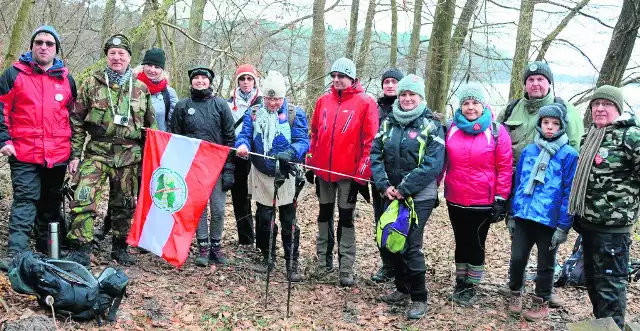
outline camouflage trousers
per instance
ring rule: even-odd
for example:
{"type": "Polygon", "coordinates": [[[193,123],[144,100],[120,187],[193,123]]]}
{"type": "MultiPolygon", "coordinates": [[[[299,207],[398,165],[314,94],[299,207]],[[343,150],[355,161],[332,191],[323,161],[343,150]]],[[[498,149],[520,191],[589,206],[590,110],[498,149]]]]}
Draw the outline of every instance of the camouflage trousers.
{"type": "Polygon", "coordinates": [[[105,181],[109,180],[110,192],[108,204],[111,218],[113,235],[116,238],[123,238],[128,235],[136,204],[136,199],[138,188],[138,164],[115,168],[95,160],[87,159],[80,164],[78,172],[78,185],[74,194],[74,200],[70,203],[71,213],[71,223],[67,238],[79,244],[89,243],[93,240],[94,232],[94,221],[97,215],[97,207],[102,200],[105,181]]]}

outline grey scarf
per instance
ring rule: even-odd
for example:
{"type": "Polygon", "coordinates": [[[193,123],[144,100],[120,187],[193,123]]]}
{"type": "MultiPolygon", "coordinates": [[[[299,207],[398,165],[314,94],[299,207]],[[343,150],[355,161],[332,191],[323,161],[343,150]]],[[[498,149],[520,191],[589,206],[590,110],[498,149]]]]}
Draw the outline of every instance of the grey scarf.
{"type": "Polygon", "coordinates": [[[256,119],[254,123],[254,130],[253,134],[255,138],[258,134],[262,135],[263,146],[265,155],[270,151],[272,147],[273,141],[279,132],[279,126],[278,111],[269,111],[264,105],[256,112],[256,119]]]}
{"type": "Polygon", "coordinates": [[[400,125],[404,127],[416,119],[421,116],[426,108],[426,104],[423,100],[415,109],[409,111],[405,111],[401,109],[399,104],[399,100],[396,100],[393,104],[392,114],[394,118],[398,121],[400,125]]]}
{"type": "Polygon", "coordinates": [[[537,183],[544,184],[545,182],[545,172],[548,167],[550,159],[557,153],[560,148],[568,143],[568,137],[565,133],[553,141],[548,141],[542,138],[539,132],[534,138],[534,142],[541,150],[533,167],[529,180],[525,189],[525,193],[529,195],[533,194],[535,187],[537,183]]]}
{"type": "Polygon", "coordinates": [[[572,185],[569,201],[568,213],[572,215],[584,216],[585,199],[590,171],[596,154],[598,151],[606,133],[606,127],[602,128],[598,128],[592,126],[583,142],[579,156],[575,174],[572,185]]]}
{"type": "Polygon", "coordinates": [[[121,74],[113,70],[107,66],[105,70],[106,73],[111,84],[115,83],[122,87],[128,83],[132,75],[132,71],[129,65],[129,68],[128,66],[124,74],[121,74]]]}

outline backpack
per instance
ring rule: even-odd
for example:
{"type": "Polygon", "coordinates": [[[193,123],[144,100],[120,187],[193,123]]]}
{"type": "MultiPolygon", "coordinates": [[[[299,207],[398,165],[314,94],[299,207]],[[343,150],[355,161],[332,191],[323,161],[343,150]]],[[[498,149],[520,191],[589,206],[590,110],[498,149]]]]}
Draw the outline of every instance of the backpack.
{"type": "Polygon", "coordinates": [[[580,287],[586,287],[586,279],[584,273],[584,265],[582,241],[582,237],[580,234],[576,240],[570,257],[565,262],[561,269],[559,277],[554,284],[555,287],[569,286],[580,287]]]}
{"type": "Polygon", "coordinates": [[[115,321],[116,314],[122,299],[126,294],[126,289],[129,279],[122,271],[109,267],[104,270],[97,279],[83,266],[75,262],[63,260],[51,259],[26,251],[16,256],[12,262],[8,275],[13,289],[18,293],[36,296],[38,302],[41,306],[51,309],[49,304],[53,298],[52,306],[55,314],[81,321],[96,319],[100,326],[103,320],[115,321]]]}
{"type": "MultiPolygon", "coordinates": [[[[506,109],[505,108],[504,116],[502,122],[503,123],[507,121],[511,115],[514,109],[521,99],[514,99],[509,102],[509,103],[506,109]]],[[[554,97],[554,103],[559,103],[564,104],[564,100],[562,98],[558,97],[554,97]]]]}
{"type": "Polygon", "coordinates": [[[376,228],[376,241],[379,248],[384,248],[392,253],[402,253],[406,248],[406,240],[411,228],[417,226],[418,219],[415,210],[412,198],[410,197],[405,200],[395,200],[391,202],[381,216],[376,228]]]}
{"type": "Polygon", "coordinates": [[[163,98],[163,99],[165,106],[165,123],[167,127],[169,126],[169,122],[170,118],[169,119],[170,107],[170,95],[167,87],[166,87],[161,91],[163,98]]]}

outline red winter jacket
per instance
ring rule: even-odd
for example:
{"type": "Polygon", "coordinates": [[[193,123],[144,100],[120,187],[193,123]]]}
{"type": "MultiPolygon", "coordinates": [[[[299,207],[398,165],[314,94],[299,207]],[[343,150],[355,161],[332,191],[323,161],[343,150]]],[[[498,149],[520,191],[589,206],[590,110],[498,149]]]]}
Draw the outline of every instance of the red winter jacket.
{"type": "Polygon", "coordinates": [[[44,165],[49,168],[68,161],[71,149],[70,142],[71,132],[69,114],[69,109],[73,104],[76,92],[75,82],[60,60],[56,59],[53,66],[45,72],[31,60],[30,53],[26,53],[0,76],[0,127],[0,149],[7,144],[13,144],[16,152],[16,159],[21,162],[44,165]]]}
{"type": "MultiPolygon", "coordinates": [[[[370,161],[370,150],[378,128],[378,111],[376,102],[373,97],[366,94],[358,80],[354,84],[340,93],[332,87],[330,91],[319,98],[316,104],[312,119],[310,147],[306,163],[311,166],[366,179],[371,178],[370,161]]],[[[335,182],[349,178],[344,176],[329,173],[325,171],[314,170],[317,176],[328,182],[335,182]]]]}

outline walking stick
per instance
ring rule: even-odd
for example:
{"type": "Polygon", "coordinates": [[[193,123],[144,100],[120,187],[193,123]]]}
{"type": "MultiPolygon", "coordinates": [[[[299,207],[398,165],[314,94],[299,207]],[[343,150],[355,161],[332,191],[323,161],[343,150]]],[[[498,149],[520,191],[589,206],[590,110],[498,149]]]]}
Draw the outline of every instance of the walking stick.
{"type": "MultiPolygon", "coordinates": [[[[295,242],[295,234],[297,219],[297,200],[300,193],[305,183],[304,178],[298,178],[302,175],[299,169],[297,169],[295,181],[295,193],[293,201],[294,209],[294,217],[292,222],[291,231],[291,243],[289,265],[289,271],[291,271],[293,266],[293,257],[295,242]]],[[[291,287],[292,283],[289,274],[287,274],[288,283],[287,300],[287,310],[286,317],[290,317],[290,309],[291,287]]]]}
{"type": "Polygon", "coordinates": [[[272,216],[270,224],[269,241],[267,264],[266,288],[265,291],[265,309],[268,303],[269,287],[270,275],[272,259],[272,250],[274,230],[275,224],[276,212],[276,208],[277,192],[281,182],[279,186],[280,167],[279,162],[280,161],[276,160],[275,165],[274,190],[272,205],[273,205],[272,216]]]}

